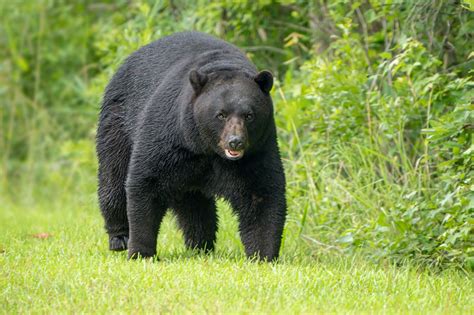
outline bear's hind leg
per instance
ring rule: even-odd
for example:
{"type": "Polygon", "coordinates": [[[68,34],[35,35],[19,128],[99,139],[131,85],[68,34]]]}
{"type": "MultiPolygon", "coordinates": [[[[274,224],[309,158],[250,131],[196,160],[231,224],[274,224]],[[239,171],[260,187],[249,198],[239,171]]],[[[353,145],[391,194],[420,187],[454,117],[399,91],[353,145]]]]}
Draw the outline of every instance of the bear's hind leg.
{"type": "Polygon", "coordinates": [[[215,201],[213,198],[208,198],[198,192],[193,192],[186,194],[177,200],[173,206],[173,210],[177,217],[179,225],[184,235],[186,247],[189,249],[195,249],[202,250],[209,252],[213,250],[217,231],[217,217],[215,201]]]}
{"type": "Polygon", "coordinates": [[[127,249],[129,230],[126,209],[126,197],[124,189],[123,190],[118,187],[109,186],[104,183],[107,180],[101,179],[99,186],[99,202],[101,211],[105,221],[105,227],[109,237],[109,249],[113,251],[122,251],[127,249]]]}
{"type": "Polygon", "coordinates": [[[127,202],[126,197],[125,184],[130,156],[130,146],[125,135],[117,126],[120,126],[112,119],[108,120],[106,116],[99,126],[97,149],[99,161],[99,181],[98,192],[100,209],[105,221],[105,227],[109,237],[109,249],[115,251],[121,251],[126,250],[129,236],[129,226],[127,216],[127,202]]]}

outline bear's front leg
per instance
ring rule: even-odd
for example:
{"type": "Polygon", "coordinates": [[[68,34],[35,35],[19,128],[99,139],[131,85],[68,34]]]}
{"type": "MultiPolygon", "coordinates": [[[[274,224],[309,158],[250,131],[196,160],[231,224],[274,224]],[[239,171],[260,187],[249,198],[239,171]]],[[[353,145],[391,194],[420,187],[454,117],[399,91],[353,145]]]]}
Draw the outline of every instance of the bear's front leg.
{"type": "Polygon", "coordinates": [[[286,202],[284,193],[276,196],[260,196],[257,194],[253,194],[247,198],[240,198],[232,203],[235,211],[237,211],[239,219],[239,229],[246,253],[249,258],[255,257],[260,260],[265,261],[272,261],[278,259],[286,213],[286,202]]]}
{"type": "Polygon", "coordinates": [[[129,230],[130,236],[128,244],[128,258],[131,259],[151,257],[156,255],[157,237],[160,225],[166,211],[166,207],[161,201],[154,188],[153,180],[147,179],[138,179],[131,177],[127,183],[127,213],[129,225],[129,230]]]}

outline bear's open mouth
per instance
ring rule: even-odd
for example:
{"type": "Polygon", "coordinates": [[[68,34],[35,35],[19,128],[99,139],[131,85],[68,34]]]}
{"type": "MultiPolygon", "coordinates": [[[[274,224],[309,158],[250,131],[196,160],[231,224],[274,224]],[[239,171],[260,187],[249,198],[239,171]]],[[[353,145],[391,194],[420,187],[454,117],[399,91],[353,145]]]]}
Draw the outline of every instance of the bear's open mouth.
{"type": "Polygon", "coordinates": [[[226,157],[233,160],[240,159],[242,156],[243,158],[244,150],[240,150],[240,151],[225,149],[225,153],[226,157]]]}

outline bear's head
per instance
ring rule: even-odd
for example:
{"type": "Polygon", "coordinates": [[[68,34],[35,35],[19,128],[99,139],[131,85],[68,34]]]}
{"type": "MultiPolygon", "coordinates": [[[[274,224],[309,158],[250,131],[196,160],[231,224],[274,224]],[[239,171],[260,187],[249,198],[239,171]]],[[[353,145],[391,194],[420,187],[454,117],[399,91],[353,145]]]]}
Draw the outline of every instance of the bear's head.
{"type": "Polygon", "coordinates": [[[269,93],[273,84],[273,75],[267,71],[261,71],[252,78],[235,71],[208,75],[192,70],[189,76],[191,85],[194,91],[193,114],[197,129],[206,151],[212,151],[224,158],[230,160],[240,160],[246,153],[249,154],[258,150],[266,139],[273,123],[273,107],[271,98],[269,93]]]}

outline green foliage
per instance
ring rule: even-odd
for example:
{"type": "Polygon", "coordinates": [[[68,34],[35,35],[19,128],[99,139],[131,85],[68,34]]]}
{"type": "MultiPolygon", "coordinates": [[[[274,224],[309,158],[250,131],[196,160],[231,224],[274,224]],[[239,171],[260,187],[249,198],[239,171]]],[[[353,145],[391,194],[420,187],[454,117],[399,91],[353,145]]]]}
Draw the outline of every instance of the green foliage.
{"type": "MultiPolygon", "coordinates": [[[[472,179],[473,171],[472,126],[474,122],[472,101],[474,97],[472,75],[464,68],[465,61],[455,65],[445,57],[443,61],[436,57],[444,55],[429,44],[402,33],[384,45],[377,44],[380,31],[376,30],[363,36],[353,35],[356,20],[352,19],[337,25],[339,35],[322,54],[311,56],[300,73],[286,76],[280,89],[282,108],[277,109],[279,125],[285,138],[281,142],[288,157],[287,171],[290,175],[289,189],[293,207],[301,210],[294,219],[301,224],[301,235],[321,250],[353,251],[361,249],[375,259],[388,257],[401,262],[407,259],[414,259],[433,266],[452,264],[472,267],[474,242],[473,219],[474,215],[472,179]]],[[[469,47],[463,38],[458,41],[460,54],[467,56],[469,47]]],[[[366,18],[374,23],[382,17],[369,17],[375,9],[368,9],[366,18]]],[[[409,14],[425,15],[416,5],[409,14]]],[[[459,18],[459,29],[472,22],[459,18]]],[[[449,7],[447,12],[455,12],[456,8],[449,7]]],[[[413,28],[419,27],[418,22],[414,22],[413,28]]]]}
{"type": "Polygon", "coordinates": [[[88,138],[97,113],[96,104],[87,103],[87,87],[90,83],[90,79],[97,74],[96,53],[90,45],[94,37],[94,28],[91,24],[101,16],[101,8],[95,8],[92,1],[42,1],[0,1],[0,97],[1,101],[0,106],[0,182],[3,188],[13,192],[18,190],[18,186],[29,183],[26,196],[30,196],[34,184],[43,182],[53,169],[58,169],[59,165],[51,161],[57,159],[62,142],[88,138]],[[20,178],[27,183],[17,182],[20,178]]]}
{"type": "Polygon", "coordinates": [[[436,241],[437,249],[448,259],[453,260],[457,257],[463,257],[474,269],[474,164],[473,160],[474,154],[474,145],[472,141],[474,126],[474,106],[472,102],[474,95],[472,87],[473,81],[459,80],[446,86],[452,90],[459,90],[455,85],[470,86],[469,90],[461,90],[459,97],[459,102],[453,110],[440,117],[438,121],[431,121],[432,128],[427,130],[429,141],[437,158],[436,170],[438,191],[434,195],[434,200],[420,201],[421,204],[426,204],[426,208],[431,208],[432,217],[437,219],[435,224],[439,224],[433,237],[436,241]]]}
{"type": "Polygon", "coordinates": [[[474,13],[468,10],[470,3],[451,0],[357,1],[266,1],[150,1],[25,1],[0,3],[0,24],[5,36],[0,36],[0,97],[4,100],[0,106],[0,175],[2,198],[12,198],[27,204],[41,200],[68,200],[70,195],[84,196],[84,203],[94,196],[96,163],[93,150],[95,124],[101,96],[105,86],[113,73],[128,54],[155,39],[177,31],[193,29],[210,33],[236,44],[261,68],[270,68],[278,76],[273,93],[281,147],[288,179],[289,216],[286,234],[295,233],[315,254],[360,253],[375,260],[386,259],[402,262],[412,260],[431,266],[474,267],[473,124],[474,13]]]}

